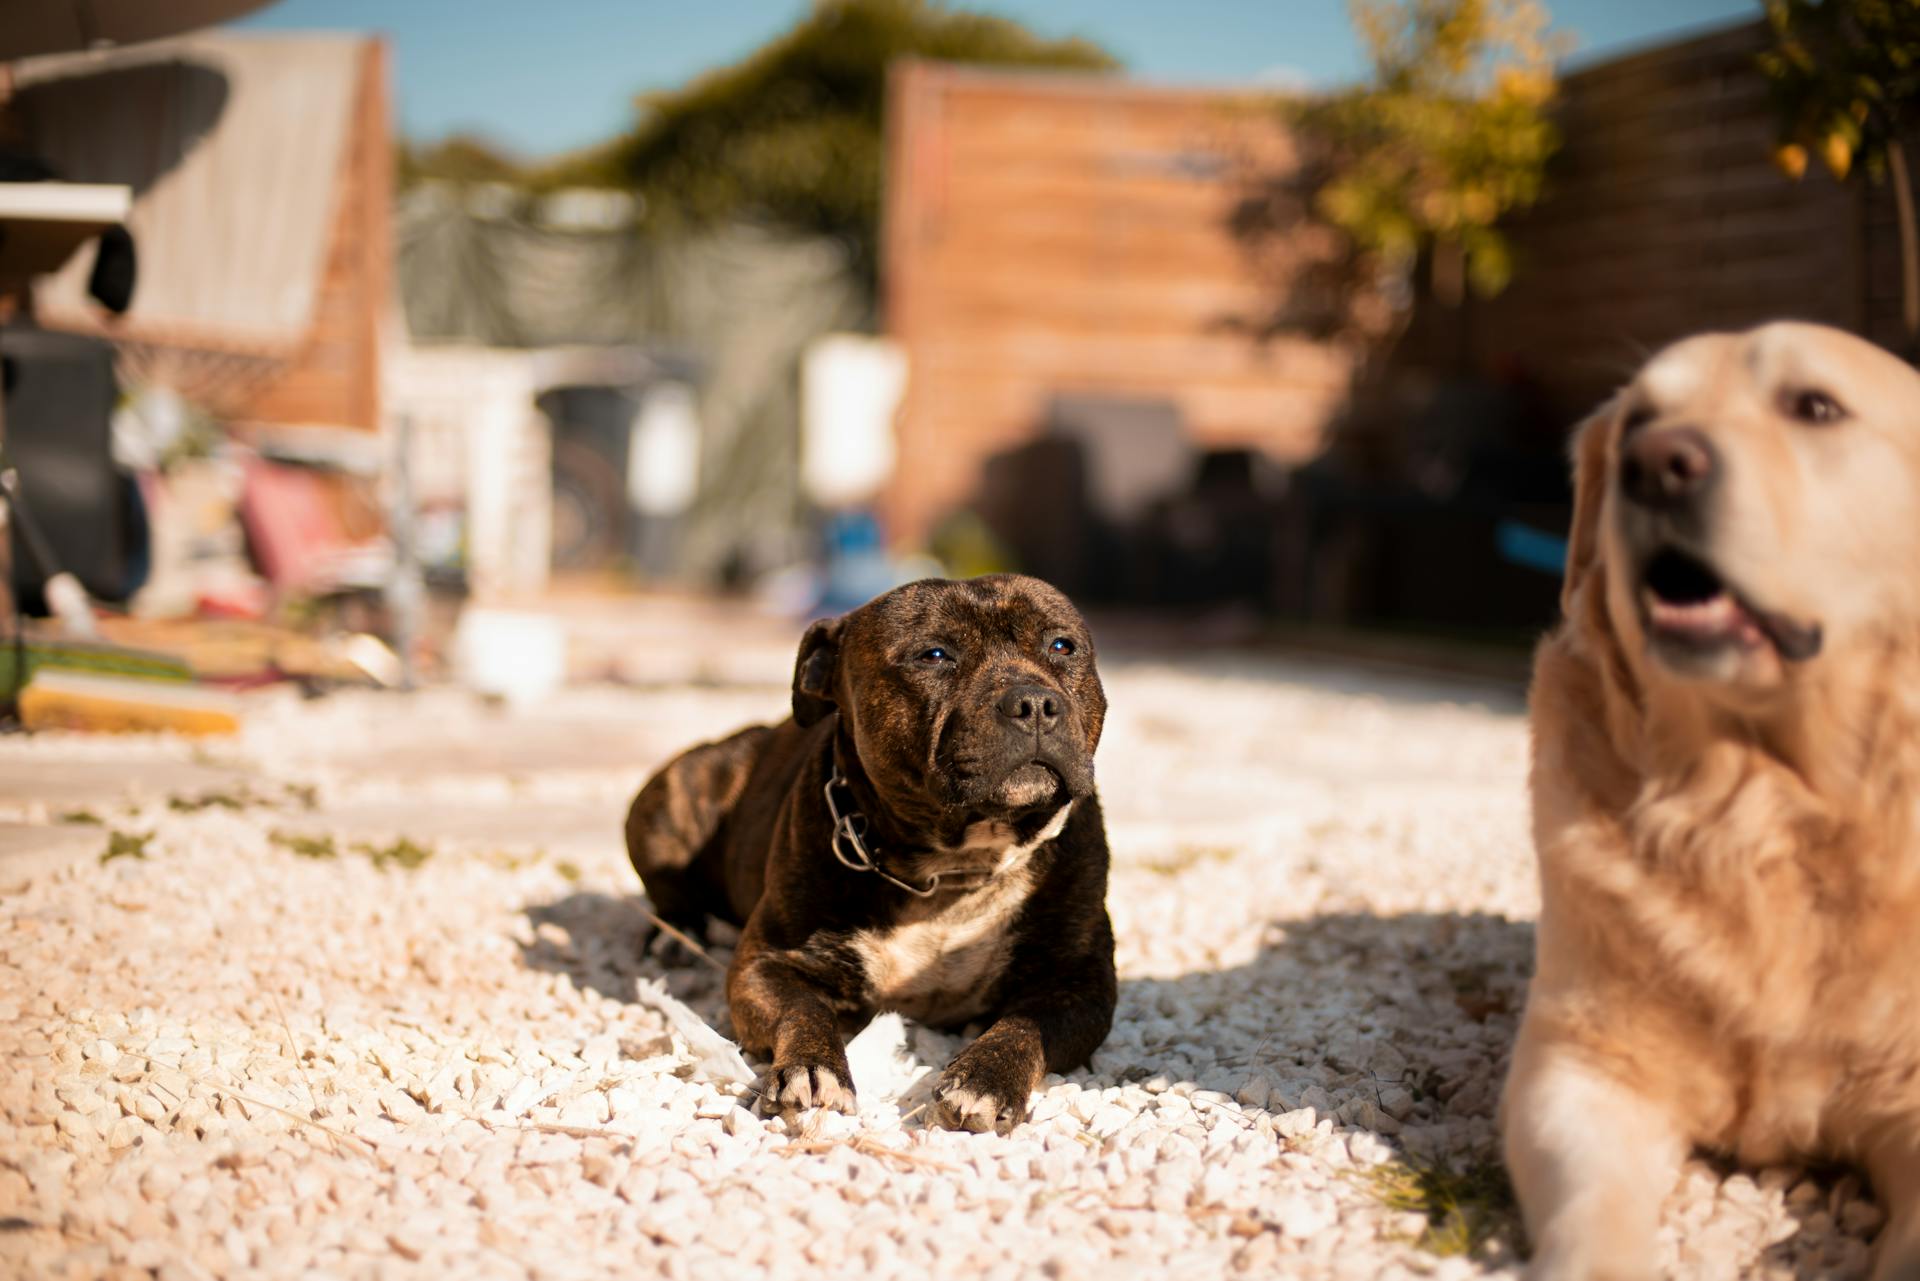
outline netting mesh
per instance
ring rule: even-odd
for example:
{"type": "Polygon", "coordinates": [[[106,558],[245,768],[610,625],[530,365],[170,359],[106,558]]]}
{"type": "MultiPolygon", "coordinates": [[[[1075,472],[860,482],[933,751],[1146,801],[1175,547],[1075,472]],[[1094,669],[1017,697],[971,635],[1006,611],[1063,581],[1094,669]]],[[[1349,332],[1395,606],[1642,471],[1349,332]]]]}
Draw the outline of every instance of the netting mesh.
{"type": "Polygon", "coordinates": [[[699,491],[678,545],[680,573],[715,578],[731,567],[777,561],[797,530],[801,511],[798,477],[799,363],[806,345],[821,334],[869,325],[871,309],[843,247],[830,240],[749,225],[734,225],[680,238],[648,237],[631,226],[563,226],[541,221],[522,203],[434,183],[410,190],[400,201],[397,230],[398,277],[408,328],[415,342],[461,341],[508,348],[630,342],[669,346],[694,359],[702,437],[699,491]]]}

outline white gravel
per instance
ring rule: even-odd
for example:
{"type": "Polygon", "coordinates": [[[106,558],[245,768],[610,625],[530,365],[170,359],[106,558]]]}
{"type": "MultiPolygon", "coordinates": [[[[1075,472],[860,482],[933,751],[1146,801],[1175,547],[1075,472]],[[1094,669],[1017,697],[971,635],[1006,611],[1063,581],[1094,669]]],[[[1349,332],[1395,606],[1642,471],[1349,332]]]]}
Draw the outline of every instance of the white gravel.
{"type": "MultiPolygon", "coordinates": [[[[959,1040],[887,1020],[857,1043],[862,1117],[767,1123],[658,1011],[663,990],[726,1030],[720,976],[647,940],[618,831],[630,792],[668,750],[782,706],[778,688],[572,689],[539,714],[512,716],[453,694],[258,699],[246,739],[228,748],[48,736],[0,742],[0,780],[12,769],[123,763],[125,795],[92,808],[100,833],[153,834],[144,855],[67,863],[0,900],[0,1273],[38,1277],[946,1276],[1015,1277],[1463,1277],[1512,1271],[1520,1245],[1496,1178],[1493,1110],[1529,962],[1536,889],[1525,830],[1525,725],[1515,709],[1457,705],[1435,691],[1253,661],[1109,666],[1112,713],[1099,761],[1117,867],[1111,893],[1122,985],[1115,1030],[1089,1070],[1047,1080],[1029,1123],[1007,1139],[929,1131],[915,1106],[959,1040]],[[182,795],[138,794],[142,774],[193,763],[243,770],[244,787],[182,795]],[[1444,1215],[1455,1197],[1474,1232],[1444,1215]]],[[[1850,1175],[1728,1172],[1696,1163],[1668,1206],[1669,1265],[1689,1276],[1857,1276],[1880,1215],[1850,1175]]],[[[0,802],[0,822],[61,827],[64,814],[29,797],[0,802]]]]}

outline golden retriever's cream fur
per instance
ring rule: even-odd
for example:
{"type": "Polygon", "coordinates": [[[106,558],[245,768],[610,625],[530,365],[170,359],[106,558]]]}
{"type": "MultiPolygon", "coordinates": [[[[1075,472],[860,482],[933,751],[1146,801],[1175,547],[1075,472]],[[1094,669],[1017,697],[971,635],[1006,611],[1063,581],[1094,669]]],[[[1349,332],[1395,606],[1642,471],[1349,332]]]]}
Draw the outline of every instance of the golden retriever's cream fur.
{"type": "Polygon", "coordinates": [[[1889,1214],[1875,1276],[1920,1277],[1920,720],[1920,376],[1890,355],[1831,329],[1785,324],[1688,340],[1660,354],[1579,432],[1576,447],[1576,510],[1563,603],[1566,621],[1537,654],[1532,698],[1534,826],[1543,889],[1535,974],[1502,1109],[1508,1160],[1533,1244],[1536,1277],[1650,1277],[1660,1208],[1689,1149],[1703,1146],[1754,1164],[1823,1155],[1862,1163],[1889,1214]],[[1692,547],[1752,606],[1819,627],[1818,654],[1791,658],[1752,632],[1704,655],[1659,644],[1640,576],[1655,527],[1621,493],[1622,437],[1673,428],[1703,434],[1721,471],[1692,547]],[[1817,393],[1842,411],[1836,419],[1806,397],[1817,393]]]}

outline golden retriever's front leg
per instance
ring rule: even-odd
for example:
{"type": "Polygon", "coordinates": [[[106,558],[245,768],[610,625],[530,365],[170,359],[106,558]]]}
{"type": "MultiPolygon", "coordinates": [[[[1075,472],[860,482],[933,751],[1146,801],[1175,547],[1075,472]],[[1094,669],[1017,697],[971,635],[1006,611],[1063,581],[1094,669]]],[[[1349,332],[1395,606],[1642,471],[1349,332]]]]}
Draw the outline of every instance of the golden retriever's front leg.
{"type": "Polygon", "coordinates": [[[1876,1195],[1887,1216],[1887,1225],[1879,1238],[1873,1281],[1920,1281],[1920,1118],[1911,1124],[1896,1128],[1879,1137],[1868,1150],[1864,1161],[1876,1195]]]}
{"type": "Polygon", "coordinates": [[[1656,1276],[1655,1245],[1661,1204],[1676,1180],[1688,1145],[1677,1126],[1654,1104],[1561,1047],[1528,1036],[1524,1025],[1501,1108],[1506,1157],[1534,1252],[1528,1275],[1535,1281],[1643,1281],[1656,1276]]]}

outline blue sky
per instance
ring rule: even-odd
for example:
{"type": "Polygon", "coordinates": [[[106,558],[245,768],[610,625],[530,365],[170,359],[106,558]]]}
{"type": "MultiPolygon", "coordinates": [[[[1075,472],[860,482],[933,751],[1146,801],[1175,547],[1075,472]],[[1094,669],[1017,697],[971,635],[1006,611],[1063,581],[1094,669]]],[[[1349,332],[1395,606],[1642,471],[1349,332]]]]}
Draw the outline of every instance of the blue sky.
{"type": "MultiPolygon", "coordinates": [[[[545,155],[598,142],[630,122],[635,92],[677,86],[710,67],[734,61],[799,20],[812,8],[806,0],[289,0],[282,0],[237,25],[257,29],[384,30],[393,43],[399,127],[410,138],[430,140],[455,131],[475,132],[525,156],[545,155]]],[[[1360,66],[1343,0],[985,0],[968,5],[1019,19],[1046,36],[1087,36],[1111,50],[1134,75],[1157,81],[1236,84],[1281,77],[1326,85],[1354,77],[1360,66]]],[[[1557,26],[1578,36],[1572,64],[1760,13],[1759,0],[1548,0],[1557,26]]]]}

